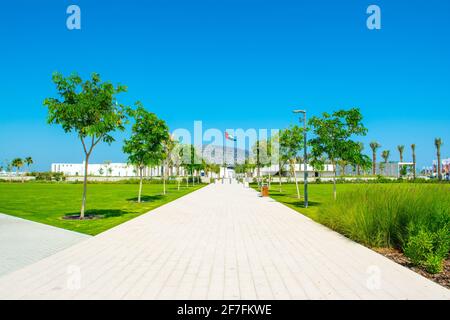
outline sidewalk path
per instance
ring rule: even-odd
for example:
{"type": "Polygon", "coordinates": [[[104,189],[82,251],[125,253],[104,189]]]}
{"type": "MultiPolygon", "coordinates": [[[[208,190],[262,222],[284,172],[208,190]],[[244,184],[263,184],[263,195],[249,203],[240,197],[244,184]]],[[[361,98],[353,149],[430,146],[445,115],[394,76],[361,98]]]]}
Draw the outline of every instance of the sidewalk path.
{"type": "Polygon", "coordinates": [[[19,269],[27,265],[31,264],[90,237],[90,236],[31,221],[0,213],[0,276],[19,269]]]}
{"type": "Polygon", "coordinates": [[[0,278],[0,298],[67,299],[426,299],[450,299],[450,291],[366,248],[318,224],[287,207],[268,198],[260,198],[255,191],[236,184],[213,184],[163,206],[15,272],[0,278]]]}

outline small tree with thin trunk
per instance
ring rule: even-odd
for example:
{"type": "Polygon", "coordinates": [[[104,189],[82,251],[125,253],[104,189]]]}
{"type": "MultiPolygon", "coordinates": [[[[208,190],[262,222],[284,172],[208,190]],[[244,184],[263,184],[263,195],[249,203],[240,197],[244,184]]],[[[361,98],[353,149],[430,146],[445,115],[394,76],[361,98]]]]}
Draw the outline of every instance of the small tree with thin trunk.
{"type": "Polygon", "coordinates": [[[390,151],[389,150],[385,150],[383,151],[382,152],[381,157],[383,158],[384,162],[385,175],[387,176],[388,174],[388,170],[387,166],[390,154],[390,151]]]}
{"type": "Polygon", "coordinates": [[[441,160],[441,147],[443,143],[441,138],[435,138],[435,143],[437,159],[437,176],[439,180],[442,180],[441,160]]]}
{"type": "Polygon", "coordinates": [[[160,163],[164,157],[164,143],[168,140],[169,136],[168,128],[165,122],[157,117],[156,115],[145,110],[141,103],[136,103],[137,109],[131,112],[134,119],[134,123],[132,127],[132,134],[130,138],[124,141],[123,151],[128,155],[128,162],[136,166],[138,170],[140,179],[138,197],[138,203],[142,202],[141,201],[143,178],[143,170],[147,167],[155,163],[160,163]]]}
{"type": "Polygon", "coordinates": [[[126,91],[126,87],[121,85],[115,86],[109,82],[102,82],[100,76],[94,72],[89,80],[84,81],[76,73],[66,77],[59,73],[53,73],[52,80],[56,87],[59,98],[49,98],[45,99],[44,104],[48,109],[48,124],[60,124],[66,133],[75,132],[80,140],[85,154],[83,191],[82,203],[80,213],[80,219],[84,219],[86,205],[88,166],[90,157],[94,149],[101,141],[110,144],[115,141],[111,133],[117,130],[124,131],[127,117],[127,107],[117,102],[116,95],[126,91]]]}
{"type": "Polygon", "coordinates": [[[169,168],[173,167],[172,157],[172,153],[174,153],[175,145],[176,147],[175,140],[174,142],[168,132],[168,137],[163,142],[163,151],[162,164],[163,170],[162,174],[163,186],[163,193],[165,196],[166,192],[166,178],[168,177],[169,173],[169,168]]]}
{"type": "Polygon", "coordinates": [[[377,155],[377,151],[381,146],[378,142],[374,141],[373,140],[370,144],[370,148],[372,149],[372,175],[376,175],[376,169],[377,155]]]}
{"type": "Polygon", "coordinates": [[[413,161],[413,179],[416,179],[416,146],[415,144],[411,144],[412,157],[413,161]]]}
{"type": "Polygon", "coordinates": [[[295,167],[297,162],[297,158],[300,152],[304,147],[304,129],[296,125],[293,125],[286,129],[280,131],[279,144],[280,142],[279,151],[282,162],[289,162],[290,170],[296,184],[297,198],[300,199],[300,194],[295,167]]]}
{"type": "Polygon", "coordinates": [[[309,122],[313,132],[314,138],[310,140],[312,164],[316,169],[322,169],[324,164],[324,156],[330,161],[333,168],[333,195],[335,200],[337,196],[336,187],[336,167],[339,160],[344,160],[349,164],[354,165],[361,161],[365,156],[361,153],[361,149],[359,143],[351,139],[355,136],[366,136],[367,130],[362,123],[362,116],[359,108],[353,108],[348,110],[339,110],[331,114],[323,113],[321,117],[312,117],[309,122]]]}

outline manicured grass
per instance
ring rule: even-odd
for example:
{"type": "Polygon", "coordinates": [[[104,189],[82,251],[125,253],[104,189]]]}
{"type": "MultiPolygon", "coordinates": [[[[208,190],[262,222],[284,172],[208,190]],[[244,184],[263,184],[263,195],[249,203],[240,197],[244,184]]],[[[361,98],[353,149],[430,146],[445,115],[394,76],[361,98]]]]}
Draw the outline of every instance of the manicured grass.
{"type": "Polygon", "coordinates": [[[422,267],[431,273],[441,272],[443,260],[447,259],[450,248],[450,186],[446,184],[430,184],[396,183],[374,184],[366,183],[364,184],[337,184],[338,198],[335,202],[332,195],[332,186],[328,184],[310,184],[309,189],[310,208],[304,208],[303,199],[297,200],[295,184],[284,184],[280,193],[278,185],[272,185],[270,193],[273,198],[358,242],[373,248],[394,248],[402,250],[411,260],[415,264],[422,267]]]}
{"type": "MultiPolygon", "coordinates": [[[[304,208],[303,188],[303,184],[299,182],[299,186],[301,197],[300,201],[297,196],[295,183],[282,184],[281,189],[281,193],[280,191],[278,183],[272,183],[269,191],[272,198],[317,221],[319,208],[324,204],[331,201],[333,198],[333,190],[331,184],[309,184],[308,190],[309,198],[309,204],[308,208],[304,208]]],[[[349,191],[355,188],[356,184],[338,184],[337,187],[338,197],[342,192],[349,191]]],[[[257,189],[257,185],[252,184],[253,188],[257,189]]]]}
{"type": "Polygon", "coordinates": [[[162,184],[143,184],[143,203],[136,203],[138,185],[129,183],[107,183],[103,184],[95,183],[88,185],[87,209],[86,214],[104,216],[100,219],[70,220],[63,219],[64,216],[79,214],[82,194],[82,184],[62,183],[0,183],[0,212],[27,219],[91,235],[95,235],[115,226],[198,189],[205,185],[197,185],[188,188],[183,184],[178,192],[176,184],[167,184],[167,195],[162,195],[163,189],[162,184]]]}

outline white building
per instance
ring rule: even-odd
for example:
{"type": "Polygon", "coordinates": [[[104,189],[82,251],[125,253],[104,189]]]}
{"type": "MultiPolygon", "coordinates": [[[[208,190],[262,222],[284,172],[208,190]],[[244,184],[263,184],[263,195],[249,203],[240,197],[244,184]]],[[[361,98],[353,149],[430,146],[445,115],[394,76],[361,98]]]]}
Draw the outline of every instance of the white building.
{"type": "MultiPolygon", "coordinates": [[[[329,164],[325,164],[323,170],[318,171],[314,169],[311,165],[307,164],[306,169],[310,178],[317,176],[317,177],[322,176],[332,176],[334,171],[333,169],[333,165],[329,164]]],[[[273,166],[260,168],[261,175],[278,175],[279,169],[279,165],[271,165],[273,166]]],[[[305,168],[304,164],[295,164],[295,174],[298,176],[303,177],[304,172],[305,168]]],[[[283,172],[290,174],[290,165],[286,164],[283,169],[283,172]]]]}
{"type": "MultiPolygon", "coordinates": [[[[135,177],[139,176],[139,170],[134,166],[124,163],[105,163],[101,164],[88,164],[88,175],[91,176],[119,177],[135,177]]],[[[54,172],[62,173],[66,176],[84,176],[84,172],[85,162],[81,163],[53,163],[51,166],[51,171],[54,172]]],[[[144,168],[144,176],[160,176],[162,171],[160,166],[152,168],[144,168]]]]}

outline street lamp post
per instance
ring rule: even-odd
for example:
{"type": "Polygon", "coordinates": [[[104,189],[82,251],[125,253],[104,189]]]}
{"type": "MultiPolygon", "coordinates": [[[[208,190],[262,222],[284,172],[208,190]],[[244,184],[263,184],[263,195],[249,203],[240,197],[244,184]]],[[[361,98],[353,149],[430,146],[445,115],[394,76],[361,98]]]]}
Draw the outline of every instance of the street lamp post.
{"type": "Polygon", "coordinates": [[[302,113],[303,115],[304,135],[304,203],[306,209],[308,206],[308,181],[307,160],[307,131],[306,124],[307,126],[306,119],[306,110],[295,110],[292,112],[297,113],[302,113]]]}

